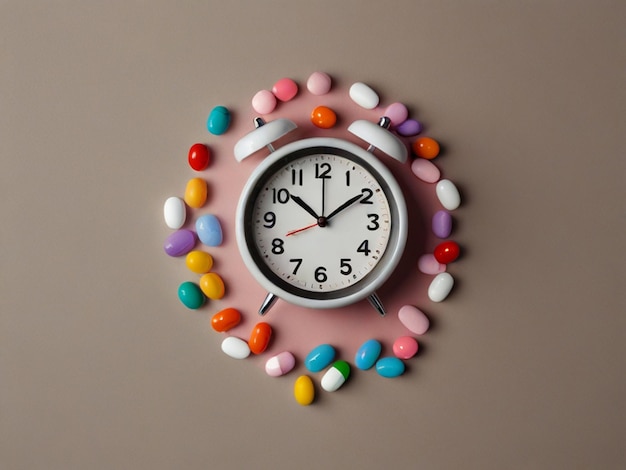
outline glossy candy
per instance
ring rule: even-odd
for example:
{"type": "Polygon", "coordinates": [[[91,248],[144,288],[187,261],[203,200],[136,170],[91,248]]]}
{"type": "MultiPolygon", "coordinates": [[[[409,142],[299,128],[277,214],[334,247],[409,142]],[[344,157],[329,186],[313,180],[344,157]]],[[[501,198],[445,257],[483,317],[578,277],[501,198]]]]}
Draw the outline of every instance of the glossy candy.
{"type": "Polygon", "coordinates": [[[374,109],[379,103],[379,97],[377,93],[371,88],[367,85],[361,82],[356,82],[350,87],[349,91],[349,95],[352,100],[357,104],[362,107],[366,109],[374,109]]]}
{"type": "Polygon", "coordinates": [[[315,390],[314,385],[312,380],[309,376],[303,375],[297,378],[294,385],[294,398],[300,405],[305,406],[310,405],[314,400],[315,394],[315,390]]]}
{"type": "Polygon", "coordinates": [[[211,134],[216,135],[221,135],[225,133],[228,129],[230,125],[231,120],[231,116],[230,112],[226,107],[222,106],[215,106],[211,111],[207,120],[207,129],[211,134]]]}
{"type": "Polygon", "coordinates": [[[398,317],[401,323],[410,331],[415,334],[420,335],[426,333],[429,327],[429,318],[419,309],[412,305],[403,305],[398,312],[398,317]]]}
{"type": "Polygon", "coordinates": [[[412,144],[412,148],[414,153],[419,157],[427,159],[432,159],[439,155],[440,147],[437,141],[429,137],[418,137],[412,144]]]}
{"type": "Polygon", "coordinates": [[[425,254],[420,256],[418,260],[418,268],[420,272],[431,275],[440,273],[446,271],[446,265],[441,263],[437,261],[433,254],[425,254]]]}
{"type": "Polygon", "coordinates": [[[418,350],[418,343],[413,337],[409,336],[401,336],[394,341],[392,348],[395,356],[400,359],[409,359],[415,356],[418,350]]]}
{"type": "Polygon", "coordinates": [[[413,174],[421,180],[427,183],[434,183],[438,181],[440,177],[440,171],[438,167],[430,161],[426,159],[421,158],[417,158],[412,162],[411,167],[413,174]]]}
{"type": "Polygon", "coordinates": [[[241,319],[241,314],[237,309],[233,308],[226,308],[217,313],[212,316],[211,321],[211,325],[214,330],[218,332],[223,332],[227,331],[236,326],[240,323],[241,319]]]}
{"type": "Polygon", "coordinates": [[[395,131],[400,135],[408,137],[409,136],[413,136],[419,134],[422,130],[422,125],[419,121],[412,119],[408,119],[395,127],[395,131]]]}
{"type": "Polygon", "coordinates": [[[288,373],[294,368],[295,364],[295,358],[292,353],[287,351],[284,351],[268,359],[265,365],[265,370],[267,374],[273,377],[281,376],[288,373]]]}
{"type": "Polygon", "coordinates": [[[223,237],[221,225],[217,217],[211,214],[206,214],[199,217],[196,221],[196,230],[198,237],[202,243],[208,246],[220,246],[223,240],[223,237]]]}
{"type": "Polygon", "coordinates": [[[255,111],[260,114],[269,114],[276,108],[277,102],[276,96],[268,90],[261,90],[256,93],[252,99],[252,106],[255,111]]]}
{"type": "Polygon", "coordinates": [[[196,243],[196,235],[193,231],[185,229],[181,229],[167,236],[164,246],[165,252],[170,256],[176,257],[184,255],[193,249],[196,243]]]}
{"type": "Polygon", "coordinates": [[[440,302],[446,299],[452,289],[454,284],[454,279],[449,273],[445,272],[437,275],[435,277],[431,282],[428,289],[428,296],[432,302],[440,302]]]}
{"type": "Polygon", "coordinates": [[[338,360],[333,363],[331,368],[325,373],[321,380],[321,386],[325,391],[332,392],[336,391],[343,385],[350,375],[350,365],[346,361],[338,360]]]}
{"type": "Polygon", "coordinates": [[[406,106],[401,103],[398,102],[390,104],[383,113],[383,115],[388,117],[391,121],[391,126],[397,126],[403,123],[407,119],[408,115],[408,110],[406,106]]]}
{"type": "Polygon", "coordinates": [[[184,196],[184,200],[186,204],[193,208],[198,208],[202,207],[206,203],[208,192],[208,186],[206,181],[201,178],[197,177],[195,178],[191,178],[187,183],[184,196]]]}
{"type": "Polygon", "coordinates": [[[211,269],[213,265],[213,259],[211,255],[207,253],[202,251],[194,250],[187,253],[186,258],[186,265],[189,270],[195,273],[201,274],[208,273],[211,269]]]}
{"type": "Polygon", "coordinates": [[[381,343],[375,339],[369,339],[360,346],[355,355],[355,364],[358,369],[365,370],[369,369],[374,366],[380,355],[382,348],[381,343]]]}
{"type": "Polygon", "coordinates": [[[383,377],[390,378],[397,377],[403,374],[405,370],[405,366],[403,362],[399,358],[395,357],[383,357],[376,362],[376,369],[377,373],[383,377]]]}
{"type": "Polygon", "coordinates": [[[293,99],[296,95],[298,91],[298,87],[295,81],[289,78],[282,78],[276,82],[272,88],[272,91],[278,100],[285,102],[293,99]]]}
{"type": "Polygon", "coordinates": [[[334,360],[336,351],[335,351],[334,347],[328,344],[322,344],[312,349],[306,357],[304,363],[305,367],[311,372],[319,372],[325,368],[334,360]]]}
{"type": "Polygon", "coordinates": [[[188,162],[191,168],[197,171],[201,171],[205,170],[208,166],[210,162],[210,154],[209,150],[207,146],[201,143],[196,143],[191,146],[188,153],[188,162]]]}
{"type": "Polygon", "coordinates": [[[228,336],[222,341],[221,346],[222,351],[229,356],[235,359],[243,359],[247,358],[250,354],[250,350],[247,342],[240,338],[233,336],[228,336]]]}
{"type": "Polygon", "coordinates": [[[437,261],[443,264],[447,264],[452,262],[456,260],[460,253],[460,249],[459,245],[455,242],[450,240],[441,243],[435,247],[433,254],[437,261]]]}
{"type": "Polygon", "coordinates": [[[336,123],[337,119],[336,113],[332,109],[325,106],[319,106],[312,110],[311,117],[311,121],[316,127],[324,129],[328,129],[333,127],[336,123]]]}
{"type": "Polygon", "coordinates": [[[436,188],[436,194],[440,202],[445,209],[450,210],[454,210],[459,207],[460,203],[460,194],[456,186],[450,180],[446,179],[442,179],[437,183],[436,188]]]}
{"type": "Polygon", "coordinates": [[[307,81],[307,87],[308,91],[314,95],[323,95],[329,92],[331,88],[332,81],[330,76],[323,72],[313,72],[307,81]]]}
{"type": "Polygon", "coordinates": [[[272,328],[268,323],[264,322],[258,322],[252,330],[248,343],[250,349],[253,354],[260,354],[265,351],[269,344],[272,334],[272,328]]]}
{"type": "Polygon", "coordinates": [[[225,292],[225,288],[224,283],[222,279],[219,275],[215,273],[210,272],[205,274],[201,277],[199,282],[202,292],[210,299],[217,300],[223,298],[225,292]]]}
{"type": "Polygon", "coordinates": [[[177,197],[169,197],[165,202],[163,207],[164,219],[167,226],[172,229],[180,229],[184,224],[186,220],[186,207],[184,201],[177,197]]]}
{"type": "Polygon", "coordinates": [[[439,210],[433,215],[432,222],[432,230],[435,235],[439,238],[445,239],[449,237],[452,231],[452,217],[450,213],[444,210],[439,210]]]}
{"type": "Polygon", "coordinates": [[[197,309],[201,307],[205,302],[205,298],[203,294],[198,285],[192,282],[188,281],[179,285],[178,291],[178,295],[179,299],[187,308],[192,309],[197,309]]]}

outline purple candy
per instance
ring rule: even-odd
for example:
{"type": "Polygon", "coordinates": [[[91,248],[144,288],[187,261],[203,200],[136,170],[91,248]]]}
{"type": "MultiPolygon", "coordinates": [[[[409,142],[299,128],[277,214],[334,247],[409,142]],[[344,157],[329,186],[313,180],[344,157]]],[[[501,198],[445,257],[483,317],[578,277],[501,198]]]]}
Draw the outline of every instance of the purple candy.
{"type": "Polygon", "coordinates": [[[449,212],[441,210],[434,214],[432,221],[432,229],[434,234],[438,237],[444,239],[449,237],[452,229],[452,218],[449,212]]]}
{"type": "Polygon", "coordinates": [[[422,128],[422,124],[414,119],[407,119],[396,127],[395,129],[397,133],[403,136],[413,136],[421,132],[422,128]]]}
{"type": "Polygon", "coordinates": [[[186,229],[181,229],[168,236],[164,244],[164,251],[170,256],[176,257],[184,255],[193,249],[196,243],[196,236],[193,231],[186,229]]]}

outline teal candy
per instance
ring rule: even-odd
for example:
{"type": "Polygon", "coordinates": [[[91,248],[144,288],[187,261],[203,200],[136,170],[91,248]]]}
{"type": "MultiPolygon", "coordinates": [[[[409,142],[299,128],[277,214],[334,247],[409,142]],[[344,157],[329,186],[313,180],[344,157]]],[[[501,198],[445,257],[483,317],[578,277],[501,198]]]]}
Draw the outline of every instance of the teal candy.
{"type": "Polygon", "coordinates": [[[188,281],[181,284],[178,289],[178,296],[180,300],[187,308],[192,309],[198,309],[203,305],[205,301],[205,297],[198,285],[192,282],[188,281]]]}
{"type": "Polygon", "coordinates": [[[207,130],[211,133],[215,135],[220,135],[224,134],[227,130],[230,124],[231,119],[231,115],[229,111],[226,107],[222,106],[215,106],[211,111],[208,118],[207,123],[207,130]]]}
{"type": "Polygon", "coordinates": [[[323,344],[312,349],[305,359],[304,364],[307,369],[311,372],[320,372],[330,364],[334,360],[335,354],[335,350],[330,344],[323,344]]]}
{"type": "Polygon", "coordinates": [[[363,343],[358,350],[355,356],[355,363],[356,367],[362,370],[367,370],[374,366],[380,355],[382,347],[380,342],[374,339],[370,339],[363,343]]]}
{"type": "Polygon", "coordinates": [[[376,369],[377,373],[383,377],[392,378],[397,377],[403,374],[405,370],[405,366],[403,362],[399,359],[395,357],[385,357],[380,359],[376,363],[376,369]]]}

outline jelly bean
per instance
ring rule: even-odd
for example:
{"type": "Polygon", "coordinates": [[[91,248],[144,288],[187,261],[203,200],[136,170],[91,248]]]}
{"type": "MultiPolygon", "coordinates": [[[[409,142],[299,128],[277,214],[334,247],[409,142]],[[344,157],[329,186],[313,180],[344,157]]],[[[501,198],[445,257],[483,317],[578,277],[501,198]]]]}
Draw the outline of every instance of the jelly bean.
{"type": "Polygon", "coordinates": [[[273,93],[268,90],[261,90],[256,93],[252,99],[252,106],[255,111],[260,114],[268,114],[272,112],[276,107],[277,103],[276,97],[273,93]]]}
{"type": "Polygon", "coordinates": [[[407,336],[403,336],[396,339],[393,344],[392,348],[395,356],[400,359],[409,359],[415,356],[418,350],[418,343],[413,337],[407,336]]]}
{"type": "Polygon", "coordinates": [[[186,257],[186,265],[188,269],[195,273],[201,274],[208,273],[211,269],[213,265],[213,259],[211,255],[207,253],[202,251],[197,251],[195,250],[188,253],[186,257]]]}
{"type": "Polygon", "coordinates": [[[181,229],[168,236],[164,244],[164,251],[170,256],[176,257],[184,255],[193,249],[196,243],[196,235],[193,231],[185,229],[181,229]]]}
{"type": "Polygon", "coordinates": [[[432,222],[432,230],[435,235],[439,238],[443,238],[444,239],[449,237],[452,231],[452,217],[449,212],[443,210],[439,210],[433,215],[432,222]]]}
{"type": "Polygon", "coordinates": [[[337,118],[336,113],[332,109],[325,106],[318,106],[312,111],[311,116],[311,120],[314,125],[318,127],[323,129],[327,129],[331,128],[336,124],[337,118]]]}
{"type": "Polygon", "coordinates": [[[395,127],[396,132],[401,135],[406,137],[415,135],[419,134],[422,130],[422,125],[419,121],[412,119],[407,119],[402,123],[395,127]]]}
{"type": "Polygon", "coordinates": [[[223,332],[227,331],[236,326],[240,323],[241,319],[241,314],[237,309],[233,308],[227,308],[213,315],[211,319],[211,325],[214,330],[218,332],[223,332]]]}
{"type": "Polygon", "coordinates": [[[335,349],[330,344],[321,344],[310,351],[306,357],[304,363],[306,368],[311,372],[319,372],[328,366],[335,358],[335,349]]]}
{"type": "Polygon", "coordinates": [[[309,376],[303,375],[297,378],[294,385],[294,398],[300,405],[305,406],[310,405],[313,401],[315,396],[315,392],[314,385],[312,380],[309,376]]]}
{"type": "Polygon", "coordinates": [[[332,81],[330,76],[323,72],[313,72],[307,81],[307,87],[308,91],[314,95],[323,95],[329,92],[331,88],[332,81]]]}
{"type": "Polygon", "coordinates": [[[427,159],[433,159],[438,155],[440,151],[440,147],[437,141],[429,137],[420,137],[415,140],[412,144],[412,148],[414,153],[419,157],[427,159]]]}
{"type": "Polygon", "coordinates": [[[406,106],[401,103],[397,102],[389,105],[384,111],[383,115],[388,117],[391,121],[391,126],[397,126],[403,123],[407,119],[408,115],[408,110],[406,106]]]}
{"type": "Polygon", "coordinates": [[[165,222],[168,227],[174,229],[179,229],[184,225],[186,218],[186,207],[184,201],[177,197],[169,197],[164,204],[163,210],[165,222]]]}
{"type": "Polygon", "coordinates": [[[440,170],[431,161],[421,158],[417,158],[412,162],[411,167],[412,172],[416,176],[421,180],[428,183],[434,183],[438,181],[440,177],[440,170]]]}
{"type": "Polygon", "coordinates": [[[452,241],[445,241],[436,246],[434,250],[434,256],[437,261],[443,264],[447,264],[452,262],[456,260],[460,253],[460,247],[456,242],[452,241]]]}
{"type": "Polygon", "coordinates": [[[250,350],[247,342],[242,339],[233,336],[229,336],[224,339],[221,344],[221,348],[223,352],[232,358],[237,359],[243,359],[247,358],[250,354],[250,350]]]}
{"type": "Polygon", "coordinates": [[[228,129],[230,125],[231,120],[231,116],[230,112],[226,107],[222,106],[215,106],[211,111],[208,118],[207,123],[207,129],[211,134],[216,135],[221,135],[225,133],[228,129]]]}
{"type": "Polygon", "coordinates": [[[442,179],[437,183],[436,190],[436,194],[440,202],[445,209],[450,210],[454,210],[459,207],[460,203],[460,194],[456,186],[450,180],[446,179],[442,179]]]}
{"type": "Polygon", "coordinates": [[[377,373],[383,377],[390,378],[397,377],[403,374],[405,370],[405,366],[403,362],[399,358],[395,357],[383,357],[376,362],[376,369],[377,373]]]}
{"type": "Polygon", "coordinates": [[[375,363],[378,359],[382,349],[381,343],[374,339],[369,339],[362,344],[357,351],[355,355],[355,363],[356,367],[362,370],[366,370],[371,368],[375,363]]]}
{"type": "Polygon", "coordinates": [[[222,279],[218,274],[209,272],[203,275],[200,279],[200,287],[203,293],[210,299],[216,300],[223,298],[225,292],[225,288],[224,283],[222,279]]]}
{"type": "Polygon", "coordinates": [[[429,319],[421,310],[414,306],[410,305],[403,305],[398,312],[398,317],[401,323],[411,332],[420,335],[426,333],[429,327],[429,319]]]}
{"type": "Polygon", "coordinates": [[[197,171],[201,171],[207,168],[210,162],[210,153],[208,148],[205,144],[197,143],[190,147],[188,154],[188,162],[191,168],[197,171]]]}
{"type": "Polygon", "coordinates": [[[295,358],[292,353],[287,351],[283,351],[267,360],[265,366],[265,370],[267,374],[273,377],[277,377],[288,373],[294,368],[295,364],[295,358]]]}
{"type": "Polygon", "coordinates": [[[358,105],[366,109],[374,109],[379,103],[379,97],[377,93],[371,88],[367,85],[361,82],[356,82],[350,87],[349,91],[349,95],[352,100],[358,105]]]}
{"type": "Polygon", "coordinates": [[[418,262],[418,268],[420,272],[431,275],[440,273],[446,271],[446,265],[438,262],[433,254],[426,254],[419,257],[418,262]]]}
{"type": "Polygon", "coordinates": [[[321,386],[325,391],[332,392],[336,391],[343,385],[350,375],[350,365],[345,361],[339,360],[334,362],[332,366],[324,375],[321,380],[321,386]]]}
{"type": "Polygon", "coordinates": [[[248,343],[250,349],[253,354],[260,354],[265,351],[269,344],[272,334],[272,328],[268,323],[260,322],[256,324],[251,333],[248,343]]]}
{"type": "Polygon", "coordinates": [[[272,91],[278,100],[285,102],[293,99],[296,95],[298,91],[298,87],[295,81],[289,78],[282,78],[276,82],[272,88],[272,91]]]}
{"type": "Polygon", "coordinates": [[[201,307],[205,302],[205,298],[203,294],[198,285],[192,282],[188,281],[179,285],[178,292],[178,296],[180,300],[187,308],[192,309],[197,309],[201,307]]]}
{"type": "Polygon", "coordinates": [[[223,240],[223,237],[221,225],[217,217],[211,214],[206,214],[199,217],[196,221],[196,230],[198,237],[202,243],[208,246],[220,246],[223,240]]]}
{"type": "Polygon", "coordinates": [[[187,183],[185,192],[184,196],[184,200],[190,207],[195,208],[199,208],[203,206],[206,202],[208,193],[208,188],[207,183],[204,179],[195,177],[197,178],[191,178],[187,183]]]}
{"type": "Polygon", "coordinates": [[[428,289],[428,296],[432,302],[440,302],[446,299],[452,289],[454,284],[454,279],[449,273],[445,272],[437,275],[435,277],[431,282],[428,289]]]}

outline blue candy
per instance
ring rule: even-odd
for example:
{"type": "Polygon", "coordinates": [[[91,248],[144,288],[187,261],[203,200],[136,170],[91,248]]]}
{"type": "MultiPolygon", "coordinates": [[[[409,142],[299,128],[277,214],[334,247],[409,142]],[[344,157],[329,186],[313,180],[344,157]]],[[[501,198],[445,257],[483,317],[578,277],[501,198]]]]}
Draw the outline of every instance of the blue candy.
{"type": "Polygon", "coordinates": [[[199,217],[196,222],[196,232],[198,237],[202,243],[208,246],[220,246],[223,240],[221,225],[217,217],[211,214],[207,214],[199,217]]]}
{"type": "Polygon", "coordinates": [[[356,367],[362,370],[367,370],[374,366],[381,352],[382,347],[380,342],[374,339],[370,339],[363,343],[357,351],[355,357],[355,363],[356,367]]]}
{"type": "Polygon", "coordinates": [[[304,361],[305,367],[311,372],[319,372],[328,366],[335,359],[335,349],[330,344],[321,344],[310,351],[304,361]]]}
{"type": "Polygon", "coordinates": [[[229,111],[226,107],[222,106],[215,106],[211,111],[208,117],[207,124],[207,130],[211,133],[215,135],[220,135],[224,134],[227,130],[230,124],[231,119],[231,115],[229,111]]]}
{"type": "Polygon", "coordinates": [[[391,378],[397,377],[403,374],[405,370],[405,366],[403,362],[399,359],[395,357],[383,357],[376,362],[376,370],[378,374],[384,377],[391,378]]]}

